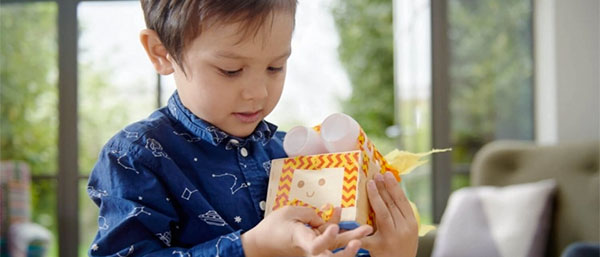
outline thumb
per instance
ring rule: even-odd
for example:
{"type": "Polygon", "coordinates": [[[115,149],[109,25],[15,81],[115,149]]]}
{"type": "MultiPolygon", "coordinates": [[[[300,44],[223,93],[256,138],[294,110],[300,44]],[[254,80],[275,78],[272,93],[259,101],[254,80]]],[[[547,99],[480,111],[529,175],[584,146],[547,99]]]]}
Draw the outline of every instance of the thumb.
{"type": "Polygon", "coordinates": [[[312,227],[318,227],[324,224],[325,223],[317,214],[315,210],[309,207],[293,206],[290,210],[295,220],[304,224],[307,224],[312,227]]]}

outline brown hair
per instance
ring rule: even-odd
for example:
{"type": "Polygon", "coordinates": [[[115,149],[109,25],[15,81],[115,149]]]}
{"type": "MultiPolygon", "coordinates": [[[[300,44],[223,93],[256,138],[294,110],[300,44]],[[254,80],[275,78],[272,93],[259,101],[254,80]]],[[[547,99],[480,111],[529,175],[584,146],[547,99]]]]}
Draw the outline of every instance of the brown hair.
{"type": "Polygon", "coordinates": [[[240,30],[243,32],[243,37],[252,34],[256,34],[269,15],[275,10],[284,10],[289,11],[295,14],[297,0],[141,0],[141,3],[147,28],[155,31],[168,52],[183,69],[183,52],[188,43],[201,34],[201,29],[203,25],[208,24],[217,20],[224,23],[232,23],[241,22],[240,30]]]}

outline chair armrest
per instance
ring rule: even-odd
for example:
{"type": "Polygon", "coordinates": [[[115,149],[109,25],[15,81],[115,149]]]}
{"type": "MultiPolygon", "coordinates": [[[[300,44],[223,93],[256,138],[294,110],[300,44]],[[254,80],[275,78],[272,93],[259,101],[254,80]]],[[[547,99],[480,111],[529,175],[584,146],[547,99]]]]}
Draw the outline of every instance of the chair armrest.
{"type": "Polygon", "coordinates": [[[8,239],[10,255],[13,256],[27,256],[27,253],[30,246],[33,245],[43,248],[47,248],[47,247],[50,242],[51,238],[51,234],[49,230],[42,226],[34,223],[17,223],[10,226],[9,231],[8,239]]]}
{"type": "Polygon", "coordinates": [[[430,257],[433,251],[433,249],[437,232],[437,230],[433,230],[429,232],[424,236],[419,238],[419,243],[417,253],[417,257],[430,257]]]}

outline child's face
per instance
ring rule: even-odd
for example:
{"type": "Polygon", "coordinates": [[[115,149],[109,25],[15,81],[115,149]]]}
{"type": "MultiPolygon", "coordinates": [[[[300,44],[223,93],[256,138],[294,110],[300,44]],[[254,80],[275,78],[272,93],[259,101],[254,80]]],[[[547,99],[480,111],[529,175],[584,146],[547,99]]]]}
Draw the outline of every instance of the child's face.
{"type": "Polygon", "coordinates": [[[216,23],[212,26],[203,29],[200,36],[193,40],[184,53],[183,61],[187,77],[178,65],[174,65],[174,76],[179,94],[183,104],[197,116],[207,121],[233,136],[245,137],[251,134],[259,122],[273,110],[279,100],[282,92],[286,71],[286,62],[291,52],[291,40],[294,23],[292,13],[276,11],[272,19],[268,18],[255,35],[251,32],[248,37],[241,38],[242,33],[239,29],[239,24],[222,24],[216,23]]]}

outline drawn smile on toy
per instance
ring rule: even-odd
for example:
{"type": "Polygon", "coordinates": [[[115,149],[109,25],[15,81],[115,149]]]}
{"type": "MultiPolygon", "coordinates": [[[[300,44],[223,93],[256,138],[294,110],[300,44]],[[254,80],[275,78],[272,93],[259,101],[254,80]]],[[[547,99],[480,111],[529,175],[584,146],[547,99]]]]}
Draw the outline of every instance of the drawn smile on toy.
{"type": "Polygon", "coordinates": [[[289,200],[296,199],[312,206],[319,207],[327,204],[331,204],[334,206],[341,206],[341,200],[342,184],[344,173],[344,168],[328,168],[321,170],[306,170],[298,169],[294,171],[291,186],[290,184],[289,200]]]}

